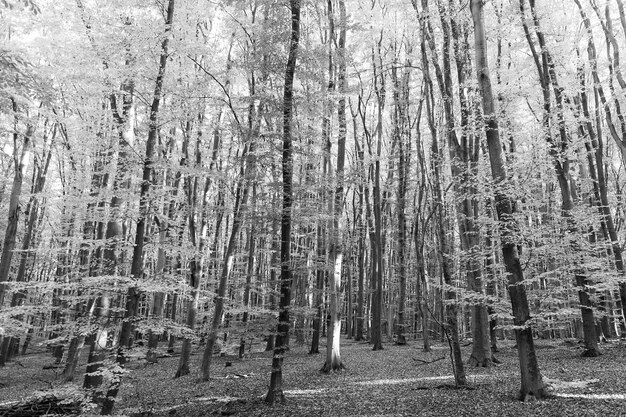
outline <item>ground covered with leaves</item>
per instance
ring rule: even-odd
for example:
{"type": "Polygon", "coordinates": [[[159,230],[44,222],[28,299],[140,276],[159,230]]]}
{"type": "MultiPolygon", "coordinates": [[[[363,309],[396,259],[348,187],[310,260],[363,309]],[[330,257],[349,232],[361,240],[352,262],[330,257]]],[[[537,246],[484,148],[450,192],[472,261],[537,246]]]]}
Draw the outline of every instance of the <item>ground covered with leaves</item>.
{"type": "MultiPolygon", "coordinates": [[[[517,352],[511,341],[502,342],[497,357],[502,363],[492,368],[467,368],[469,389],[455,389],[447,344],[434,344],[432,352],[424,353],[418,340],[399,347],[388,342],[383,351],[373,351],[368,343],[343,340],[342,357],[347,370],[325,375],[319,371],[323,364],[323,355],[309,355],[307,346],[293,346],[284,361],[284,383],[286,403],[271,408],[262,402],[269,385],[271,353],[252,350],[241,360],[229,355],[214,358],[211,382],[201,383],[197,373],[173,380],[179,359],[177,355],[160,358],[158,364],[149,364],[139,359],[129,364],[116,407],[116,414],[132,416],[195,416],[226,415],[249,416],[523,416],[574,416],[611,416],[626,415],[626,344],[616,341],[602,345],[603,355],[597,358],[582,358],[580,345],[574,341],[537,341],[537,352],[543,376],[553,396],[542,401],[522,402],[515,400],[520,384],[517,352]]],[[[43,369],[42,364],[50,360],[50,355],[43,352],[18,358],[0,370],[0,402],[24,399],[37,390],[59,389],[55,382],[61,370],[43,369]]],[[[192,366],[197,369],[201,360],[201,351],[192,356],[192,366]]],[[[467,359],[471,349],[469,345],[464,347],[467,359]]]]}

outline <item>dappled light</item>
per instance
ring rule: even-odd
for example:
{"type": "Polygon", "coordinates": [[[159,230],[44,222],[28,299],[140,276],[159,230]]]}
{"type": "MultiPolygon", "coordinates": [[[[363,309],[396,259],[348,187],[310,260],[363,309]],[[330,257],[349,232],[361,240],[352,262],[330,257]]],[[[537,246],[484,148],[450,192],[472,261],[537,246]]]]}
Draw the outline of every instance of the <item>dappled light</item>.
{"type": "Polygon", "coordinates": [[[437,416],[617,415],[626,412],[626,265],[626,13],[625,0],[367,0],[150,0],[0,0],[0,416],[123,415],[138,417],[169,415],[326,416],[414,415],[437,416]]]}

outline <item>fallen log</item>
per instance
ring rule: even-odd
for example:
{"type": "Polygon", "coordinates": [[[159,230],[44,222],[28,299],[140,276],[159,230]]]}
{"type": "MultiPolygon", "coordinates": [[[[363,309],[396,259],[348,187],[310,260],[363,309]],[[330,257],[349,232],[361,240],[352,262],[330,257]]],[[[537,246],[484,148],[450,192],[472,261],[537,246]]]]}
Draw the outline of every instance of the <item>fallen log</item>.
{"type": "Polygon", "coordinates": [[[0,403],[0,417],[25,417],[51,415],[81,415],[83,402],[70,398],[65,398],[52,394],[47,394],[40,396],[34,397],[19,401],[15,401],[0,403]]]}

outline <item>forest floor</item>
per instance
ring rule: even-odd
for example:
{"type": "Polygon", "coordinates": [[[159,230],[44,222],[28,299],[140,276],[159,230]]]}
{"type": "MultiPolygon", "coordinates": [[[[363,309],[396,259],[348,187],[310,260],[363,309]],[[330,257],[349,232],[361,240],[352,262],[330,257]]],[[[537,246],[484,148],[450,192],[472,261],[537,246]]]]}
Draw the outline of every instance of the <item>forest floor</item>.
{"type": "MultiPolygon", "coordinates": [[[[422,352],[420,340],[411,341],[405,347],[387,343],[382,351],[373,351],[369,343],[342,339],[342,358],[347,370],[328,374],[319,373],[324,361],[324,355],[308,355],[308,346],[293,346],[285,358],[283,374],[286,403],[271,408],[262,402],[268,388],[271,360],[271,352],[261,352],[261,342],[241,360],[233,356],[214,357],[210,383],[199,383],[200,350],[192,356],[192,366],[197,372],[178,379],[173,379],[179,359],[178,355],[160,358],[158,364],[148,364],[143,360],[132,361],[128,366],[129,372],[123,379],[115,414],[131,416],[200,416],[223,415],[250,416],[557,416],[626,416],[626,343],[617,341],[602,344],[602,356],[595,358],[582,358],[580,344],[570,340],[537,340],[536,345],[540,368],[552,394],[551,398],[540,401],[522,402],[516,400],[520,382],[517,352],[511,341],[501,341],[496,357],[503,363],[491,368],[466,368],[470,389],[455,389],[447,344],[435,343],[431,353],[422,352]]],[[[20,357],[0,369],[0,402],[26,398],[37,390],[49,389],[55,386],[61,370],[43,369],[43,365],[52,361],[49,353],[41,352],[20,357]]],[[[463,346],[465,358],[469,357],[471,345],[463,346]]]]}

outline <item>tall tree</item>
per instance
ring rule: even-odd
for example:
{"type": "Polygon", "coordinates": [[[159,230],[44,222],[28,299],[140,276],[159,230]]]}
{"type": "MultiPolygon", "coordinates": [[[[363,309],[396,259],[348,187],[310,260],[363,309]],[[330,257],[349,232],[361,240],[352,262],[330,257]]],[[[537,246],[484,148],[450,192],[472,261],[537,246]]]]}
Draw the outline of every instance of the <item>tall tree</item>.
{"type": "MultiPolygon", "coordinates": [[[[445,308],[445,325],[443,329],[450,346],[456,385],[463,386],[467,384],[459,339],[459,329],[456,296],[453,280],[453,267],[452,256],[454,247],[449,236],[449,222],[447,218],[442,168],[444,161],[443,150],[439,143],[438,134],[434,121],[429,116],[429,126],[431,131],[432,167],[434,182],[437,216],[437,238],[441,255],[441,273],[446,286],[445,293],[448,302],[445,308]]],[[[431,113],[434,105],[433,84],[429,68],[431,63],[435,70],[435,74],[444,105],[444,122],[447,142],[450,147],[458,147],[458,142],[454,126],[452,83],[450,65],[449,46],[449,33],[444,35],[443,70],[439,63],[436,51],[434,35],[428,12],[428,0],[421,0],[422,11],[420,12],[416,0],[412,4],[420,16],[423,39],[421,43],[422,69],[427,89],[427,113],[431,113]],[[428,43],[433,62],[429,62],[426,47],[428,43]]]]}
{"type": "MultiPolygon", "coordinates": [[[[344,94],[346,89],[346,55],[345,51],[346,35],[346,12],[344,0],[339,0],[340,17],[338,47],[338,87],[340,96],[337,110],[339,127],[337,158],[335,177],[335,186],[333,204],[331,239],[330,262],[333,268],[330,274],[329,292],[330,304],[329,314],[330,322],[328,333],[326,360],[321,371],[328,372],[343,369],[344,365],[341,359],[340,350],[341,320],[341,288],[344,251],[343,235],[344,231],[343,210],[345,197],[344,192],[344,174],[346,147],[346,115],[345,111],[346,103],[344,94]]],[[[332,16],[332,1],[328,0],[329,12],[332,16]]]]}
{"type": "Polygon", "coordinates": [[[547,395],[546,387],[541,376],[535,351],[532,329],[529,322],[530,314],[523,274],[515,238],[511,233],[515,230],[513,205],[511,199],[501,187],[505,185],[508,179],[499,134],[498,120],[496,114],[489,70],[482,0],[471,0],[470,6],[474,27],[476,72],[482,101],[482,106],[492,177],[497,186],[495,198],[498,217],[500,224],[502,253],[509,281],[508,289],[513,310],[516,337],[521,374],[521,386],[519,398],[525,400],[532,398],[541,399],[547,395]]]}
{"type": "Polygon", "coordinates": [[[15,98],[11,98],[12,110],[14,114],[13,135],[13,147],[14,153],[13,158],[15,167],[11,192],[9,203],[8,219],[2,247],[2,254],[0,260],[0,308],[4,302],[10,270],[12,260],[16,242],[19,223],[20,205],[19,207],[25,173],[31,153],[30,152],[31,145],[36,127],[36,122],[27,119],[25,133],[20,133],[23,127],[21,126],[20,109],[15,98]]]}
{"type": "MultiPolygon", "coordinates": [[[[144,251],[150,204],[149,197],[151,186],[154,180],[153,175],[155,161],[157,138],[159,127],[159,113],[163,92],[163,87],[167,63],[169,58],[169,45],[174,15],[175,0],[169,0],[165,18],[165,25],[153,95],[149,115],[148,135],[140,191],[140,212],[137,222],[131,269],[131,277],[138,282],[143,279],[144,269],[144,251]]],[[[134,322],[138,313],[139,302],[141,292],[137,284],[131,284],[127,291],[123,322],[120,334],[116,362],[123,366],[127,360],[125,351],[132,346],[133,340],[134,322]]],[[[107,415],[112,413],[121,380],[119,375],[113,380],[103,404],[101,414],[107,415]]]]}
{"type": "Polygon", "coordinates": [[[281,243],[280,247],[281,261],[279,314],[276,339],[273,356],[269,390],[265,398],[266,403],[273,405],[277,402],[284,402],[282,366],[287,347],[290,326],[289,309],[291,298],[292,275],[291,256],[291,238],[293,195],[293,160],[292,137],[293,91],[300,33],[301,0],[290,0],[291,30],[288,59],[285,72],[282,109],[283,117],[282,168],[283,184],[283,195],[281,217],[281,243]]]}

